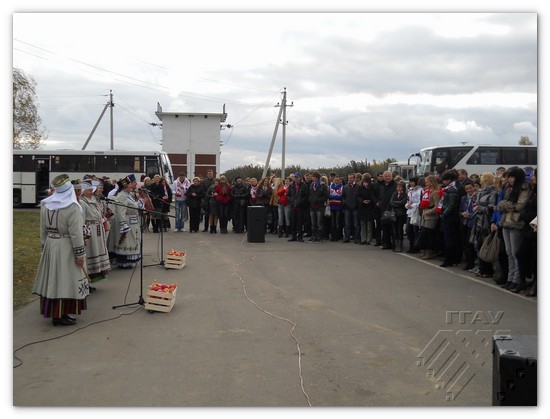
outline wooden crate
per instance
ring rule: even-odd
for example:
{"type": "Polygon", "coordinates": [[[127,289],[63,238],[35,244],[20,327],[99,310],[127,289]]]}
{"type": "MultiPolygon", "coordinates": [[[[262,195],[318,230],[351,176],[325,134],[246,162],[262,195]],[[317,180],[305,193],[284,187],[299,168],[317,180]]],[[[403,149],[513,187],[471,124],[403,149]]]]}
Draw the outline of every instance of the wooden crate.
{"type": "Polygon", "coordinates": [[[148,310],[164,312],[170,312],[175,304],[177,287],[172,293],[167,293],[154,291],[147,289],[144,308],[148,310]]]}
{"type": "Polygon", "coordinates": [[[165,261],[165,268],[170,269],[181,269],[185,266],[186,256],[187,255],[179,256],[167,255],[165,261]]]}

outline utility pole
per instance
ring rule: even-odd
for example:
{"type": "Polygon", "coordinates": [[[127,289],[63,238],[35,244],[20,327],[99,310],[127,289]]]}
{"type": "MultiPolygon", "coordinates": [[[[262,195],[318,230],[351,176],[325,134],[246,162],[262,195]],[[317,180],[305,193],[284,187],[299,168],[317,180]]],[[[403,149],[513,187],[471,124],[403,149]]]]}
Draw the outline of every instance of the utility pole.
{"type": "Polygon", "coordinates": [[[106,104],[99,117],[90,134],[81,150],[85,150],[94,133],[98,126],[108,107],[110,107],[110,150],[114,150],[113,131],[113,109],[114,105],[113,100],[112,90],[110,90],[109,100],[106,104]]]}
{"type": "Polygon", "coordinates": [[[262,178],[266,176],[272,152],[277,134],[278,130],[279,123],[283,124],[282,137],[282,161],[281,178],[285,179],[285,172],[286,134],[286,125],[289,123],[286,120],[286,106],[293,107],[293,102],[289,105],[287,105],[286,96],[286,86],[283,90],[283,95],[281,104],[277,103],[276,107],[281,107],[277,118],[277,122],[274,131],[265,166],[263,171],[262,178]]]}
{"type": "Polygon", "coordinates": [[[110,90],[110,98],[109,102],[110,108],[110,151],[114,150],[114,146],[113,127],[113,110],[114,106],[113,99],[112,90],[110,90]]]}

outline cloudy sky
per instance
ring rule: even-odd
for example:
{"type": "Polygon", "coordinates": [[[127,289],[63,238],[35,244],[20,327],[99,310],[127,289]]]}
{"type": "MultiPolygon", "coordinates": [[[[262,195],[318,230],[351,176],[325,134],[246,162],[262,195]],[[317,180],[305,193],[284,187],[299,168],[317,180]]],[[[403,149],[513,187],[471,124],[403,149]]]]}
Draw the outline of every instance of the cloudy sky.
{"type": "MultiPolygon", "coordinates": [[[[243,164],[264,164],[277,118],[282,89],[286,87],[292,107],[287,109],[287,163],[310,167],[344,165],[351,160],[379,160],[391,157],[401,160],[425,146],[463,142],[516,144],[525,134],[537,145],[537,13],[498,13],[490,14],[445,12],[441,13],[218,13],[13,13],[13,64],[36,80],[41,116],[50,136],[44,148],[82,148],[112,91],[114,96],[114,145],[119,150],[160,150],[162,130],[149,124],[160,122],[155,115],[157,101],[166,112],[221,112],[225,103],[231,128],[221,130],[221,171],[243,164]]],[[[109,149],[109,120],[106,113],[87,149],[109,149]]],[[[281,129],[272,157],[272,166],[281,167],[281,129]]]]}

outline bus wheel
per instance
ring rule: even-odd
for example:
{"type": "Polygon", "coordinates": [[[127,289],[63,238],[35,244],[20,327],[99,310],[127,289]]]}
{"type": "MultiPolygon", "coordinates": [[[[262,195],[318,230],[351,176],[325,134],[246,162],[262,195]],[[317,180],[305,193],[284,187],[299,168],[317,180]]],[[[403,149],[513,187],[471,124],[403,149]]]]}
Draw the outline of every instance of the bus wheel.
{"type": "Polygon", "coordinates": [[[13,206],[14,208],[18,208],[22,207],[22,203],[21,192],[20,190],[14,190],[13,193],[13,206]]]}

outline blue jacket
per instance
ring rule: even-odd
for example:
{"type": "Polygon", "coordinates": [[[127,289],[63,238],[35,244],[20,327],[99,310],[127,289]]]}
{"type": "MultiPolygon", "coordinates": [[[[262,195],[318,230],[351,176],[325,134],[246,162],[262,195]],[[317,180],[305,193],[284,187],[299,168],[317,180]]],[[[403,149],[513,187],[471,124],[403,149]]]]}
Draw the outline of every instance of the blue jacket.
{"type": "Polygon", "coordinates": [[[473,206],[475,202],[475,199],[471,198],[469,204],[468,203],[468,195],[466,195],[462,197],[460,205],[460,213],[466,212],[467,210],[468,214],[469,212],[470,218],[461,218],[463,224],[465,224],[468,228],[472,228],[474,224],[473,221],[474,212],[473,210],[473,206]]]}
{"type": "Polygon", "coordinates": [[[331,210],[339,211],[342,210],[342,194],[344,185],[342,183],[338,184],[332,183],[331,182],[329,190],[329,203],[331,210]]]}
{"type": "Polygon", "coordinates": [[[494,223],[499,227],[500,227],[500,221],[502,217],[502,213],[497,209],[499,204],[504,197],[505,192],[506,188],[506,184],[504,187],[502,187],[497,197],[497,200],[493,214],[490,221],[491,224],[494,223]]]}

